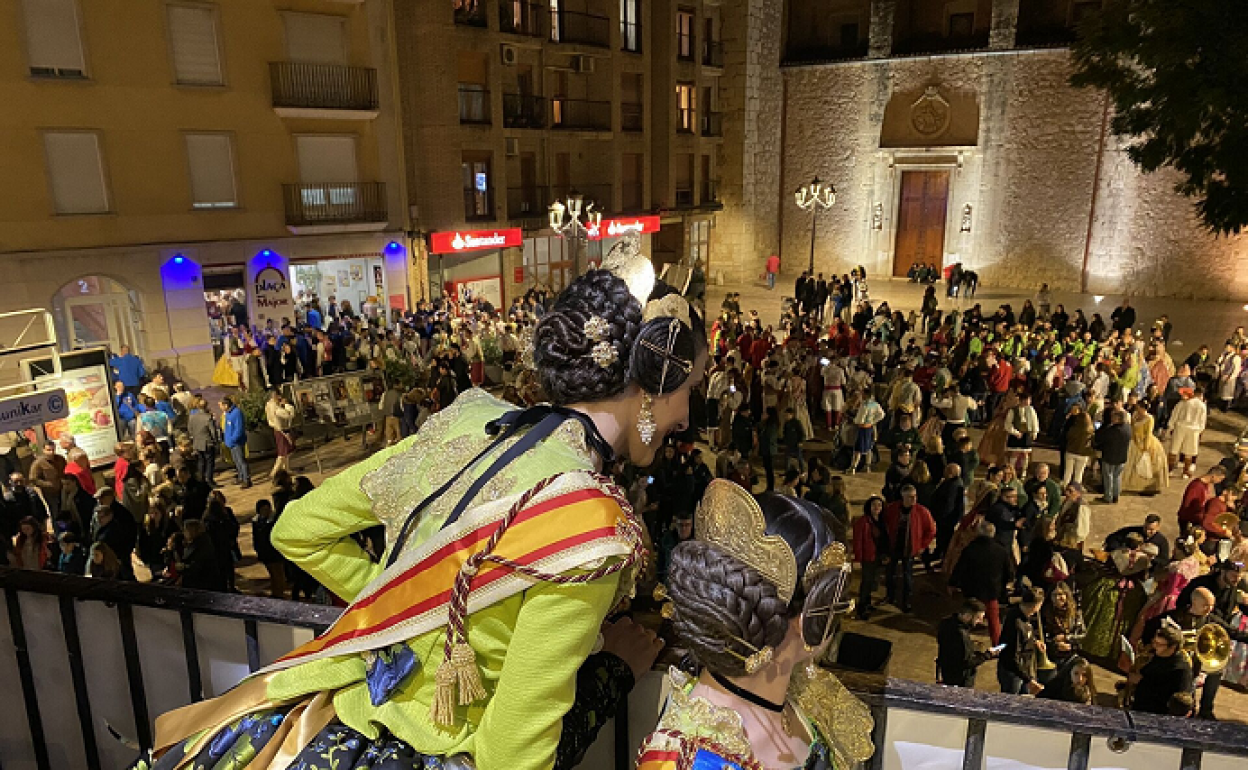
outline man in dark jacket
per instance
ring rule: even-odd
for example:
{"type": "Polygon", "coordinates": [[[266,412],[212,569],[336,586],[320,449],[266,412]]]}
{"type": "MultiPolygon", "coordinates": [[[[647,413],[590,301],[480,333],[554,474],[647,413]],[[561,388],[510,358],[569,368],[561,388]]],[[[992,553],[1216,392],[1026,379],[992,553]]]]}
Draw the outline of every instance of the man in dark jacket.
{"type": "Polygon", "coordinates": [[[1121,493],[1121,481],[1127,460],[1132,435],[1130,426],[1126,424],[1126,413],[1120,409],[1113,408],[1104,424],[1097,431],[1094,438],[1094,447],[1102,452],[1101,459],[1104,478],[1104,501],[1108,503],[1117,503],[1121,493]]]}
{"type": "Polygon", "coordinates": [[[1043,589],[1035,588],[1021,598],[1021,602],[1007,612],[1002,631],[1001,644],[1005,645],[998,662],[998,679],[1003,693],[1036,695],[1044,688],[1036,678],[1037,652],[1045,649],[1044,643],[1038,636],[1034,619],[1044,601],[1043,589]]]}
{"type": "Polygon", "coordinates": [[[1194,676],[1189,655],[1183,649],[1184,640],[1182,631],[1175,626],[1166,625],[1159,628],[1149,640],[1154,656],[1140,671],[1129,675],[1129,681],[1135,685],[1131,705],[1132,710],[1163,715],[1170,714],[1170,702],[1175,695],[1192,692],[1194,676]]]}
{"type": "Polygon", "coordinates": [[[1026,526],[1026,521],[1018,504],[1018,491],[1016,487],[1009,486],[1002,488],[999,499],[988,509],[985,515],[985,519],[995,525],[995,538],[1006,550],[1009,554],[1013,555],[1017,532],[1026,526]]]}
{"type": "Polygon", "coordinates": [[[181,587],[203,590],[216,591],[225,591],[224,578],[213,543],[202,521],[191,520],[184,522],[183,529],[186,544],[182,559],[177,565],[181,587]]]}
{"type": "Polygon", "coordinates": [[[932,493],[930,509],[937,526],[936,550],[935,558],[943,558],[954,533],[965,512],[965,488],[961,476],[961,467],[956,463],[949,463],[944,470],[944,477],[932,493]]]}
{"type": "Polygon", "coordinates": [[[187,429],[198,459],[198,473],[200,478],[210,486],[215,486],[215,465],[221,439],[221,429],[202,399],[196,399],[189,414],[187,429]]]}
{"type": "Polygon", "coordinates": [[[999,602],[1013,576],[1014,567],[1011,553],[995,538],[996,528],[990,521],[985,520],[980,523],[976,539],[967,545],[958,560],[949,582],[951,586],[959,588],[965,596],[976,599],[984,604],[991,638],[994,645],[1000,641],[1001,629],[999,602]]]}
{"type": "Polygon", "coordinates": [[[115,490],[111,487],[103,487],[96,495],[97,505],[95,516],[96,522],[92,541],[107,544],[116,556],[120,564],[118,579],[135,581],[132,560],[133,552],[136,546],[138,534],[138,526],[132,514],[116,500],[115,490]]]}
{"type": "Polygon", "coordinates": [[[994,656],[990,651],[977,650],[970,636],[970,631],[985,620],[985,606],[978,599],[968,598],[959,610],[942,620],[938,628],[938,649],[937,662],[939,681],[945,685],[974,689],[977,667],[994,656]]]}

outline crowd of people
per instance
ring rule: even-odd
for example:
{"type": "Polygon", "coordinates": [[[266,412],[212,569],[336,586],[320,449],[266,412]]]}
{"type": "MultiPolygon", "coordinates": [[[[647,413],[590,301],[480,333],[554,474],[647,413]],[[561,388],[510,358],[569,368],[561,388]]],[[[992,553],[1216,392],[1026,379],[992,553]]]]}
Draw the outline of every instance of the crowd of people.
{"type": "MultiPolygon", "coordinates": [[[[1053,303],[1047,287],[1017,310],[1006,303],[990,313],[973,300],[979,277],[956,265],[942,277],[954,307],[942,308],[934,269],[916,270],[913,279],[927,286],[920,308],[907,314],[872,299],[863,267],[841,276],[803,273],[775,327],[729,293],[709,330],[709,370],[691,394],[691,423],[645,470],[621,463],[612,469],[649,530],[655,581],[664,582],[675,546],[694,538],[693,513],[713,478],[814,502],[859,567],[858,618],[869,620],[883,603],[912,612],[918,564],[958,597],[959,608],[937,628],[939,680],[950,686],[974,686],[977,668],[993,660],[1001,691],[1086,703],[1096,699],[1092,662],[1127,673],[1126,695],[1137,710],[1211,717],[1220,682],[1248,682],[1248,637],[1238,585],[1248,548],[1242,524],[1248,441],[1223,464],[1197,474],[1209,403],[1230,409],[1248,394],[1248,337],[1238,328],[1217,358],[1204,346],[1179,362],[1167,351],[1172,326],[1165,315],[1139,333],[1135,311],[1125,299],[1108,319],[1053,303]],[[1174,479],[1186,484],[1175,543],[1163,536],[1157,513],[1099,543],[1089,542],[1094,511],[1129,494],[1156,495],[1174,479]],[[1226,671],[1201,674],[1182,636],[1206,623],[1222,624],[1237,646],[1226,671]],[[847,495],[845,475],[884,470],[882,487],[855,511],[847,495]],[[1059,463],[1032,462],[1039,447],[1055,449],[1059,463]],[[978,647],[970,634],[985,623],[992,646],[978,647]]],[[[239,523],[213,479],[220,446],[232,453],[241,486],[250,486],[239,405],[227,397],[214,415],[202,397],[153,375],[124,348],[115,362],[123,434],[115,482],[98,490],[84,454],[47,446],[28,477],[11,473],[5,495],[5,537],[16,565],[133,580],[132,554],[157,580],[189,587],[233,590],[239,523]]],[[[230,307],[228,342],[217,374],[243,390],[274,391],[287,382],[402,360],[416,373],[410,386],[385,393],[377,444],[392,444],[412,434],[465,391],[487,383],[486,361],[503,373],[493,384],[505,400],[526,407],[544,398],[525,351],[552,295],[536,289],[498,310],[485,300],[420,302],[409,314],[355,313],[349,304],[301,296],[296,317],[254,329],[230,307]]],[[[272,546],[268,536],[287,503],[312,488],[283,461],[293,446],[288,403],[274,394],[267,422],[290,443],[271,475],[272,495],[256,503],[251,534],[274,596],[310,597],[325,593],[272,546]]],[[[358,541],[377,559],[386,546],[383,532],[362,532],[358,541]]]]}

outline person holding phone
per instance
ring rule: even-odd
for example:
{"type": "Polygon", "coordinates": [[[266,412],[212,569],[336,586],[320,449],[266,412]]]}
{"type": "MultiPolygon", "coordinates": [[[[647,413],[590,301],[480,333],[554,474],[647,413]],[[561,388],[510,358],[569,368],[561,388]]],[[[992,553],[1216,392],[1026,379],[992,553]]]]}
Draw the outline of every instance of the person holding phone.
{"type": "Polygon", "coordinates": [[[985,622],[986,608],[983,602],[973,598],[965,600],[958,610],[941,621],[938,628],[937,681],[946,685],[974,689],[977,670],[980,665],[998,655],[1005,645],[999,645],[987,650],[978,649],[970,637],[971,631],[985,622]]]}
{"type": "Polygon", "coordinates": [[[1045,649],[1044,643],[1038,636],[1033,619],[1044,603],[1043,589],[1036,588],[1024,593],[1020,602],[1009,610],[1004,621],[1001,639],[1003,646],[1000,651],[997,672],[1002,692],[1021,695],[1026,694],[1037,695],[1044,687],[1037,679],[1037,652],[1045,649]]]}

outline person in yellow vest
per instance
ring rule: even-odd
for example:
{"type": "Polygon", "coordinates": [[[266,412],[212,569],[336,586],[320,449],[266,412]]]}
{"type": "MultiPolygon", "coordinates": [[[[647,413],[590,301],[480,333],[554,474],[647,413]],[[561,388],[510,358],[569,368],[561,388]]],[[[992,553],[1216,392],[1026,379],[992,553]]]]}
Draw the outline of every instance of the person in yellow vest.
{"type": "Polygon", "coordinates": [[[657,280],[635,237],[618,244],[600,268],[578,278],[558,297],[536,328],[529,357],[549,401],[522,411],[477,389],[468,389],[411,437],[344,471],[286,508],[271,534],[275,548],[350,605],[328,631],[248,678],[223,696],[179,709],[157,719],[154,751],[133,768],[223,767],[274,770],[308,767],[428,767],[533,770],[572,766],[640,671],[648,668],[661,645],[650,634],[634,633],[611,655],[620,624],[602,626],[609,611],[630,594],[642,551],[642,525],[621,491],[603,473],[618,458],[646,467],[669,435],[688,428],[690,390],[701,382],[707,356],[706,332],[688,302],[657,280]],[[375,564],[351,536],[381,523],[386,529],[386,553],[375,564]],[[602,630],[606,648],[591,657],[602,630]]]}

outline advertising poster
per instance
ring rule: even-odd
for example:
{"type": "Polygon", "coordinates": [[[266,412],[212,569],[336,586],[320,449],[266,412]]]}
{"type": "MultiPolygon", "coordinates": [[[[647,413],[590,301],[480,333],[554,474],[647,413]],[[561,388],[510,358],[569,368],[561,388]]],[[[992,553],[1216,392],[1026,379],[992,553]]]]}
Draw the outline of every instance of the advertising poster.
{"type": "Polygon", "coordinates": [[[62,435],[69,434],[73,436],[77,445],[86,452],[93,466],[111,463],[117,459],[114,452],[118,437],[107,373],[103,364],[64,371],[61,377],[47,376],[38,378],[36,382],[41,385],[53,384],[65,390],[69,411],[67,418],[44,423],[46,438],[57,441],[62,435]]]}

